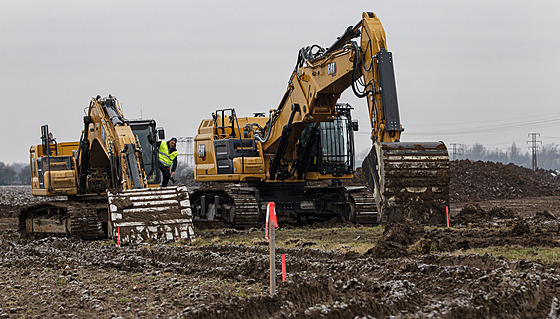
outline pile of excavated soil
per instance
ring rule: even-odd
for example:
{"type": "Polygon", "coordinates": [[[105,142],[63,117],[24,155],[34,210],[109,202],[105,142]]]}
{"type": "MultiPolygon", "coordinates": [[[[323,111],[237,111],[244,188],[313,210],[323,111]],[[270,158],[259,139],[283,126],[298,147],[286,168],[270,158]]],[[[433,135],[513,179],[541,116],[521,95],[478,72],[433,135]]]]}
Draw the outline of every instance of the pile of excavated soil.
{"type": "Polygon", "coordinates": [[[518,216],[510,209],[499,207],[495,207],[491,208],[487,211],[481,208],[478,204],[474,203],[467,203],[461,210],[457,215],[453,217],[453,224],[466,225],[470,224],[474,224],[495,223],[504,220],[509,220],[514,219],[518,216]]]}
{"type": "Polygon", "coordinates": [[[408,224],[390,224],[385,227],[383,235],[377,242],[375,246],[367,251],[364,255],[371,255],[380,258],[387,258],[404,257],[408,256],[407,248],[412,244],[415,237],[418,237],[418,233],[421,233],[423,229],[413,224],[408,224]]]}
{"type": "Polygon", "coordinates": [[[509,199],[544,196],[560,196],[560,178],[551,171],[539,170],[535,171],[512,164],[505,165],[500,163],[464,160],[450,162],[450,202],[467,202],[494,199],[509,199]]]}
{"type": "MultiPolygon", "coordinates": [[[[540,169],[536,171],[512,164],[505,165],[500,163],[465,160],[450,161],[450,189],[449,194],[451,203],[468,202],[496,199],[511,199],[532,197],[553,196],[560,196],[560,174],[554,171],[540,169]]],[[[358,168],[355,173],[353,179],[343,183],[349,185],[367,185],[363,170],[362,168],[358,168]]]]}

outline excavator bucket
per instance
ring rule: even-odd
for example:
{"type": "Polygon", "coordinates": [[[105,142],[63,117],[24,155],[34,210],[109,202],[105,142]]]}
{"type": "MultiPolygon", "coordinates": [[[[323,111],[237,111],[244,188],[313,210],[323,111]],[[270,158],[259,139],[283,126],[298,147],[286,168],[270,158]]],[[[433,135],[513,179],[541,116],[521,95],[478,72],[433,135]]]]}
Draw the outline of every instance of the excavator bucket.
{"type": "Polygon", "coordinates": [[[183,240],[194,240],[194,230],[188,192],[186,186],[170,186],[170,187],[134,189],[117,192],[108,191],[109,211],[109,235],[115,242],[119,241],[123,243],[132,242],[141,242],[151,238],[160,241],[183,240]]]}
{"type": "Polygon", "coordinates": [[[415,220],[427,225],[441,225],[445,223],[446,217],[446,207],[449,201],[449,158],[446,146],[443,142],[427,142],[423,143],[403,142],[393,142],[389,143],[375,143],[362,165],[369,187],[373,190],[379,213],[379,223],[384,224],[410,219],[415,220]]]}

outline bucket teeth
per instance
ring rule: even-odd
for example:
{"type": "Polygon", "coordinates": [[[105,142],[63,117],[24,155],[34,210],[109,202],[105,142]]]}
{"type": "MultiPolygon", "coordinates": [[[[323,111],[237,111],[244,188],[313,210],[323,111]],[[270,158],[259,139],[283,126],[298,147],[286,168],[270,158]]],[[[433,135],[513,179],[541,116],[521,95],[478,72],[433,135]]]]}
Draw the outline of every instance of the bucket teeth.
{"type": "Polygon", "coordinates": [[[424,224],[435,225],[445,223],[445,211],[449,201],[449,157],[444,142],[410,143],[395,142],[393,143],[375,143],[370,153],[364,161],[363,167],[369,187],[374,191],[380,215],[379,219],[381,223],[397,222],[406,219],[414,219],[424,224]]]}
{"type": "Polygon", "coordinates": [[[153,239],[161,241],[180,240],[190,240],[194,239],[194,233],[189,196],[185,186],[173,186],[169,187],[127,190],[115,193],[108,191],[110,224],[109,232],[113,240],[123,242],[139,242],[149,239],[153,239]]]}

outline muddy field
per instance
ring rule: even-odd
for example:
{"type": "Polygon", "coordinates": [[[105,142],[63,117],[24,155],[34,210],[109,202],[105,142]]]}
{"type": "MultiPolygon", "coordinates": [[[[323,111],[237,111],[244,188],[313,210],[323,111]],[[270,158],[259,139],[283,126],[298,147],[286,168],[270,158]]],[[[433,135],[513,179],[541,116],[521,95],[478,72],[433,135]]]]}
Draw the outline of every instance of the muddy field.
{"type": "MultiPolygon", "coordinates": [[[[451,205],[451,227],[422,227],[412,224],[370,228],[332,223],[303,228],[280,228],[277,233],[279,270],[281,252],[286,254],[288,277],[285,283],[279,282],[277,292],[272,298],[268,293],[268,248],[261,229],[242,231],[215,229],[199,231],[195,242],[133,245],[118,248],[112,241],[82,241],[70,238],[48,238],[36,241],[20,240],[17,231],[17,209],[23,205],[34,201],[26,187],[2,187],[0,200],[0,318],[70,317],[77,318],[364,318],[547,318],[555,297],[560,297],[560,201],[560,196],[541,190],[541,196],[490,196],[483,186],[477,194],[459,190],[451,205]]],[[[479,184],[475,179],[464,177],[461,182],[479,184]]],[[[557,187],[553,179],[548,187],[557,187]]]]}

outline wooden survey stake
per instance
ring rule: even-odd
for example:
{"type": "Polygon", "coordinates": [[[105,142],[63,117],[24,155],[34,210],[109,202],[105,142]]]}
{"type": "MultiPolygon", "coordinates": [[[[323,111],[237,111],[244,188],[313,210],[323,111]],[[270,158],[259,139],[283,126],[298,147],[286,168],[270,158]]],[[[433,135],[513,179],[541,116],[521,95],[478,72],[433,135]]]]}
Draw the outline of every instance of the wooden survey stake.
{"type": "Polygon", "coordinates": [[[270,295],[274,295],[276,289],[275,266],[275,223],[273,222],[269,222],[269,235],[270,257],[270,295]]]}

